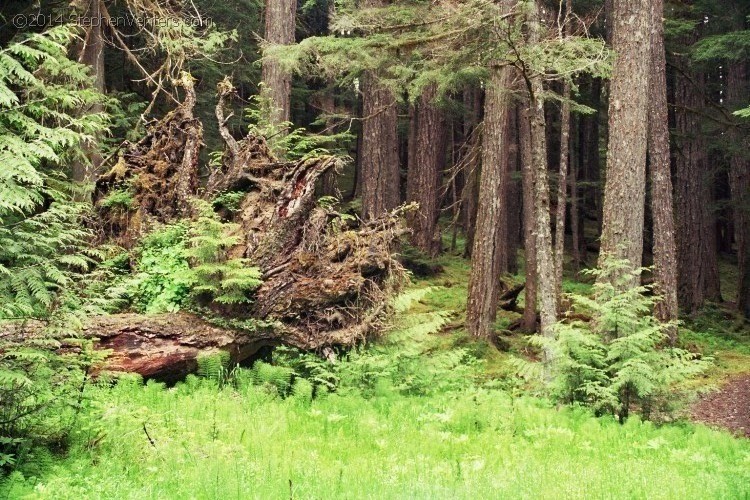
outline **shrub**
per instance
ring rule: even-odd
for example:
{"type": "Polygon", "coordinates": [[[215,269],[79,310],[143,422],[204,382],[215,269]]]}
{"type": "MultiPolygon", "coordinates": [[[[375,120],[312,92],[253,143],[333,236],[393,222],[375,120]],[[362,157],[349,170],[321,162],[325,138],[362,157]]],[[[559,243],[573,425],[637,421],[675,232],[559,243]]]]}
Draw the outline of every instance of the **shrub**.
{"type": "Polygon", "coordinates": [[[614,414],[623,422],[633,409],[640,409],[646,418],[655,403],[666,400],[675,384],[704,370],[708,361],[682,349],[665,346],[669,331],[678,325],[674,323],[661,323],[652,314],[653,306],[659,298],[652,295],[650,285],[627,286],[634,281],[639,282],[641,269],[630,271],[627,261],[607,260],[601,269],[588,271],[596,280],[593,297],[571,294],[574,312],[581,316],[591,317],[589,321],[564,319],[556,324],[554,338],[533,336],[531,343],[552,353],[552,392],[560,400],[567,403],[581,403],[591,407],[599,414],[614,414]]]}

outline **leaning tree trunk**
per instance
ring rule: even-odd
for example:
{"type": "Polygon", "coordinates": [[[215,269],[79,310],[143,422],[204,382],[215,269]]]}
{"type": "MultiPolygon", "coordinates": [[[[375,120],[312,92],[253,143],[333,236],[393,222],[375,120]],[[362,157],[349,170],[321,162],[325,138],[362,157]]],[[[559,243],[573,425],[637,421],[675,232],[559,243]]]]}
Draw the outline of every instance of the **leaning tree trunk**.
{"type": "MultiPolygon", "coordinates": [[[[731,129],[731,135],[735,145],[735,149],[730,159],[730,182],[737,249],[738,271],[738,290],[737,303],[739,311],[743,313],[746,318],[750,318],[750,141],[750,133],[746,127],[741,128],[742,124],[738,123],[731,129]]],[[[748,64],[744,62],[734,62],[729,64],[727,75],[727,99],[730,106],[738,108],[746,106],[748,101],[747,83],[748,73],[748,64]]]]}
{"type": "MultiPolygon", "coordinates": [[[[621,0],[614,3],[613,22],[613,48],[617,52],[610,87],[609,120],[609,138],[604,200],[603,223],[599,261],[601,267],[608,257],[627,260],[631,269],[639,268],[642,261],[646,168],[649,81],[650,37],[649,22],[651,14],[648,3],[637,0],[621,0]]],[[[629,284],[636,285],[635,279],[629,284]]]]}
{"type": "Polygon", "coordinates": [[[712,174],[707,155],[707,145],[702,135],[699,116],[693,111],[703,108],[704,102],[697,85],[705,80],[702,74],[686,75],[678,71],[675,77],[675,96],[676,150],[674,187],[675,197],[678,285],[678,302],[681,308],[691,313],[702,307],[706,300],[715,300],[719,298],[717,245],[713,214],[711,208],[713,201],[712,174]]]}
{"type": "Polygon", "coordinates": [[[445,145],[446,131],[444,114],[435,104],[437,86],[433,84],[425,88],[411,112],[410,137],[407,177],[407,202],[417,202],[420,208],[408,216],[408,223],[412,232],[411,241],[418,248],[430,256],[436,256],[440,249],[440,237],[437,227],[440,210],[439,204],[440,198],[439,194],[441,173],[445,162],[445,145]]]}
{"type": "Polygon", "coordinates": [[[497,310],[500,283],[499,277],[507,261],[505,241],[507,234],[507,219],[504,193],[508,178],[508,131],[509,117],[512,107],[509,94],[507,90],[512,87],[515,76],[514,71],[510,66],[494,66],[490,67],[490,77],[486,89],[483,136],[482,143],[482,169],[479,184],[479,195],[476,224],[472,254],[472,267],[469,285],[467,309],[467,324],[469,332],[476,336],[488,338],[492,332],[497,310]]]}
{"type": "MultiPolygon", "coordinates": [[[[281,124],[290,120],[291,94],[291,88],[292,74],[281,66],[278,61],[267,59],[262,62],[262,71],[261,80],[265,84],[271,106],[269,119],[272,124],[281,124]]],[[[283,45],[293,44],[295,40],[295,33],[297,0],[266,0],[265,15],[265,40],[269,43],[283,45]]]]}
{"type": "Polygon", "coordinates": [[[526,106],[520,114],[519,135],[522,175],[523,207],[523,221],[525,264],[525,304],[522,321],[522,330],[529,333],[537,332],[537,263],[536,259],[537,247],[535,227],[535,211],[534,207],[535,191],[535,177],[531,145],[530,109],[526,106]]]}
{"type": "Polygon", "coordinates": [[[651,194],[652,202],[654,276],[655,288],[661,299],[656,306],[655,312],[658,319],[665,322],[677,319],[678,313],[677,288],[677,268],[674,215],[673,210],[673,190],[671,178],[670,143],[668,120],[666,66],[664,43],[663,0],[652,0],[651,11],[651,53],[648,143],[648,149],[651,172],[651,194]]]}

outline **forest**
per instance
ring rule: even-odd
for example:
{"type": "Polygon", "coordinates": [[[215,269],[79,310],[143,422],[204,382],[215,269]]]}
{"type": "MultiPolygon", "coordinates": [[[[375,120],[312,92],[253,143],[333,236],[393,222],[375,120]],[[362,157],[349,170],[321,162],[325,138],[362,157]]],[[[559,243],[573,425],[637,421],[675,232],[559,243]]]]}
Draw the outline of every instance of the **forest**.
{"type": "Polygon", "coordinates": [[[750,497],[750,1],[729,0],[4,0],[0,5],[0,495],[7,499],[442,498],[561,498],[737,499],[750,497]]]}

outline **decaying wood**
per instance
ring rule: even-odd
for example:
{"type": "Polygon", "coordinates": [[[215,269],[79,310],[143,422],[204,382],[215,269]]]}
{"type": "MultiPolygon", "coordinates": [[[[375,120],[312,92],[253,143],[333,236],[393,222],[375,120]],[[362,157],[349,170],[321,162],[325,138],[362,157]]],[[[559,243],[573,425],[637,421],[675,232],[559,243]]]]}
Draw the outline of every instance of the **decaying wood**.
{"type": "Polygon", "coordinates": [[[198,190],[199,156],[202,145],[203,126],[193,113],[196,101],[193,79],[185,73],[179,82],[186,94],[183,103],[156,123],[150,126],[144,138],[134,144],[123,144],[117,163],[97,180],[94,200],[100,211],[103,232],[110,238],[126,248],[131,247],[145,231],[149,230],[151,221],[165,222],[190,212],[190,198],[198,190]],[[132,202],[129,207],[107,205],[105,199],[115,190],[126,190],[132,195],[132,202]]]}
{"type": "MultiPolygon", "coordinates": [[[[188,206],[189,198],[200,196],[209,201],[227,191],[244,192],[238,211],[222,211],[222,216],[236,224],[239,243],[228,252],[230,257],[245,258],[262,271],[263,283],[254,293],[251,305],[223,306],[213,314],[262,320],[275,326],[261,338],[251,337],[253,350],[259,341],[319,351],[334,346],[351,346],[376,331],[387,309],[388,300],[404,279],[403,269],[395,257],[399,238],[404,234],[403,215],[416,207],[401,207],[364,222],[352,216],[347,217],[317,203],[314,186],[325,173],[336,170],[341,160],[332,156],[309,157],[296,162],[279,160],[263,138],[251,135],[237,140],[227,128],[229,102],[235,91],[227,80],[220,84],[216,112],[221,135],[226,145],[220,166],[211,172],[205,190],[197,187],[197,166],[193,166],[200,145],[194,142],[201,127],[193,117],[194,94],[150,130],[147,137],[127,149],[116,166],[97,183],[97,200],[103,200],[111,190],[130,182],[138,209],[129,216],[164,222],[191,215],[181,207],[188,206]]],[[[103,345],[114,345],[116,353],[138,343],[147,352],[175,364],[177,373],[194,366],[196,352],[208,348],[227,348],[231,351],[239,344],[234,333],[207,327],[196,316],[178,316],[173,327],[168,317],[130,316],[113,316],[116,326],[102,318],[95,321],[102,333],[103,345]],[[198,344],[205,337],[215,336],[217,343],[198,344]],[[195,324],[198,338],[189,333],[195,324]]],[[[142,223],[129,222],[110,230],[118,243],[133,242],[143,232],[142,223]]],[[[126,353],[123,367],[146,371],[132,355],[126,353]]],[[[103,219],[113,221],[110,213],[100,205],[103,219]]]]}
{"type": "MultiPolygon", "coordinates": [[[[153,378],[167,382],[177,381],[196,369],[199,356],[224,351],[229,352],[231,362],[239,363],[257,353],[262,347],[278,343],[278,333],[271,328],[249,332],[228,329],[213,325],[192,314],[184,313],[171,313],[156,315],[122,314],[92,317],[74,341],[61,339],[59,348],[64,352],[78,349],[78,339],[96,339],[95,349],[109,352],[102,364],[94,367],[95,375],[105,371],[137,373],[146,378],[153,378]]],[[[45,325],[37,321],[25,322],[11,322],[0,324],[0,342],[5,343],[28,343],[34,338],[45,334],[45,325]]]]}

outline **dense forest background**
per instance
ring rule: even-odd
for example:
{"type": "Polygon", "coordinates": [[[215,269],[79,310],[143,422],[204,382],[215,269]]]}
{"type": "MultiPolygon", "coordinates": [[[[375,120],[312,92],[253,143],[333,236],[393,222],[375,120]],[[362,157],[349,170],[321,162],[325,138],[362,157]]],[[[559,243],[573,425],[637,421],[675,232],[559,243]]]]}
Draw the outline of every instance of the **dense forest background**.
{"type": "MultiPolygon", "coordinates": [[[[270,0],[10,0],[0,7],[0,485],[12,495],[75,495],[96,487],[102,497],[116,495],[100,456],[119,464],[144,460],[191,460],[171,467],[185,474],[202,469],[180,430],[189,424],[159,419],[182,404],[210,444],[243,413],[233,401],[252,401],[270,428],[276,419],[298,422],[262,446],[271,462],[252,461],[247,450],[228,453],[240,463],[274,470],[263,495],[294,494],[300,471],[281,464],[280,441],[296,447],[344,418],[347,407],[369,421],[391,421],[416,448],[430,440],[410,420],[394,418],[395,407],[431,416],[436,431],[470,436],[468,444],[428,452],[455,462],[458,471],[443,472],[438,458],[428,480],[408,491],[419,497],[454,491],[486,496],[497,487],[476,477],[457,487],[486,439],[530,439],[540,448],[519,458],[548,472],[533,492],[518,483],[501,485],[506,494],[549,495],[560,481],[574,497],[592,487],[602,496],[628,496],[600,463],[592,462],[592,480],[558,478],[547,460],[588,464],[590,453],[561,457],[562,441],[533,441],[555,427],[578,437],[589,421],[635,426],[653,455],[628,456],[627,431],[588,428],[594,448],[610,451],[660,485],[662,475],[694,474],[699,462],[658,469],[660,447],[711,453],[717,469],[706,480],[716,497],[747,494],[747,443],[700,427],[650,427],[680,419],[719,424],[746,437],[750,424],[750,4],[743,0],[384,1],[270,0]],[[96,420],[123,412],[109,423],[150,449],[148,458],[130,441],[117,442],[96,420]],[[70,481],[78,467],[88,480],[81,491],[70,481]],[[729,380],[718,396],[700,394],[729,380]],[[313,423],[322,410],[329,413],[324,427],[313,423]],[[557,415],[551,405],[573,407],[557,415]]],[[[324,471],[300,486],[303,495],[321,495],[339,469],[338,495],[389,495],[418,472],[396,446],[345,422],[338,436],[350,452],[369,438],[409,470],[397,481],[345,482],[377,456],[349,455],[347,467],[336,465],[336,449],[321,450],[324,471]]],[[[244,492],[248,477],[221,481],[196,478],[201,497],[217,497],[229,483],[244,492]]],[[[121,476],[137,498],[159,481],[121,476]]],[[[185,494],[178,479],[149,495],[185,494]]],[[[668,497],[699,493],[672,481],[668,497]]],[[[229,430],[218,443],[245,442],[229,430]]]]}

